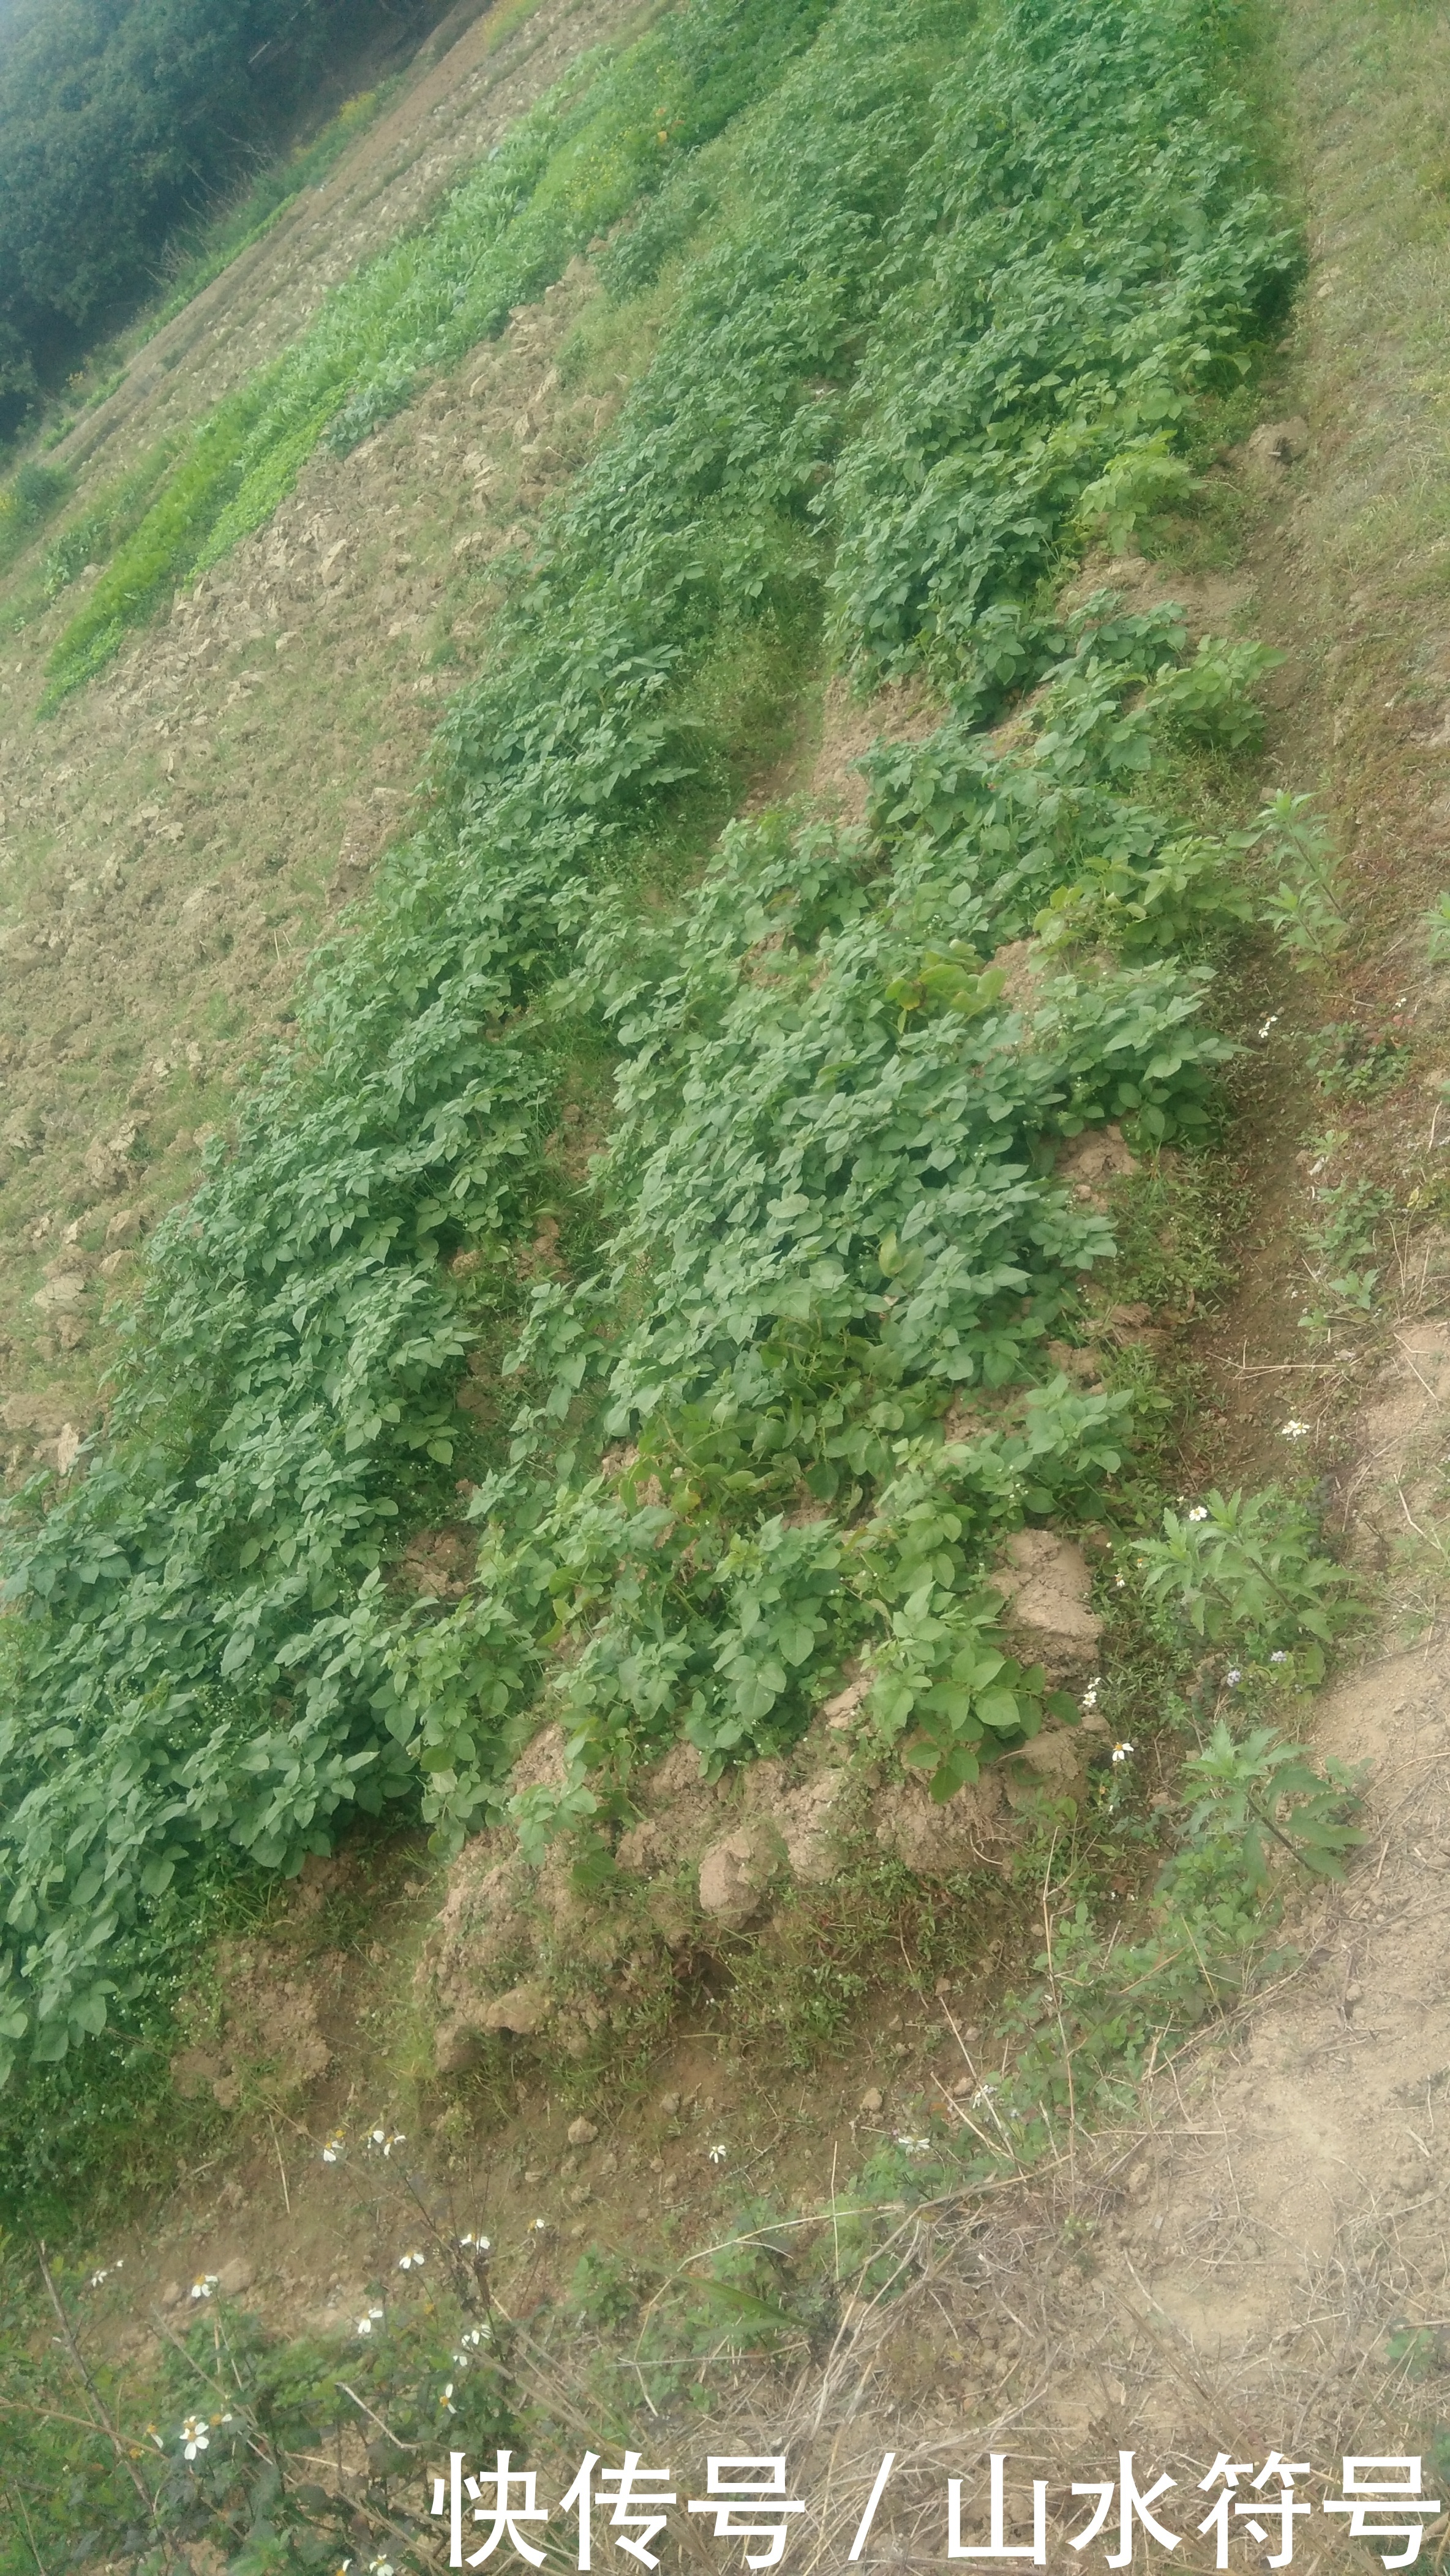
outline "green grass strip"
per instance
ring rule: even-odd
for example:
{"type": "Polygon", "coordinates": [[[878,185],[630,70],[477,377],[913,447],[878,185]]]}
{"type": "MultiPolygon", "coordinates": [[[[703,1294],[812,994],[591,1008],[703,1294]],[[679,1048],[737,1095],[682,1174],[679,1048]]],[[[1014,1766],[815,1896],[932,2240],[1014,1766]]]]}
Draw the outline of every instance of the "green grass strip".
{"type": "Polygon", "coordinates": [[[328,298],[316,322],[296,347],[221,403],[197,431],[192,448],[59,639],[47,664],[46,712],[110,661],[127,631],[269,518],[324,435],[343,454],[411,402],[421,383],[504,329],[512,308],[537,298],[589,241],[608,229],[774,81],[825,14],[830,0],[720,0],[674,13],[620,56],[585,56],[451,195],[427,225],[393,245],[328,298]]]}

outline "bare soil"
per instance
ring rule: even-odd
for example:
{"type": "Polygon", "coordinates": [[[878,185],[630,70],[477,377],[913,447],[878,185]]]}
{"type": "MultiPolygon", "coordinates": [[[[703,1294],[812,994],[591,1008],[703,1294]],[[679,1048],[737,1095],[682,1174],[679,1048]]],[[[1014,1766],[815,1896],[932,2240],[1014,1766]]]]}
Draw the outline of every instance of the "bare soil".
{"type": "Polygon", "coordinates": [[[84,417],[54,451],[55,462],[75,467],[96,458],[110,477],[169,431],[193,422],[248,376],[300,338],[328,291],[407,230],[420,226],[443,195],[588,47],[616,38],[642,16],[635,0],[540,0],[519,23],[500,36],[492,9],[485,9],[435,63],[427,64],[434,44],[422,48],[421,68],[396,104],[344,154],[322,184],[292,202],[266,236],[246,250],[139,349],[116,392],[84,417]]]}

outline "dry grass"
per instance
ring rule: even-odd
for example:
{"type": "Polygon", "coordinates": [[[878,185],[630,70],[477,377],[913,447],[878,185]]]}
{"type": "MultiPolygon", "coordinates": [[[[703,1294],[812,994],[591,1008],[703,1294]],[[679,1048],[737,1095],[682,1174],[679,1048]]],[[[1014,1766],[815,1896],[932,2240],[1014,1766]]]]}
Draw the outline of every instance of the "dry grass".
{"type": "MultiPolygon", "coordinates": [[[[1196,2488],[1219,2449],[1258,2460],[1271,2445],[1317,2466],[1312,2495],[1334,2492],[1333,2465],[1345,2449],[1400,2442],[1414,2401],[1405,2367],[1384,2360],[1385,2334],[1401,2312],[1415,2257],[1389,2218],[1374,2212],[1345,2229],[1307,2283],[1306,2315],[1289,2319],[1266,2353],[1206,2355],[1155,2297],[1135,2240],[1151,2222],[1153,2174],[1216,2132],[1208,2104],[1183,2091],[1183,2071],[1145,2099],[1141,2124],[1106,2138],[1081,2135],[1046,2171],[988,2193],[900,2214],[866,2270],[840,2275],[840,2323],[824,2353],[752,2357],[722,2344],[700,2364],[710,2450],[787,2454],[793,2493],[809,2504],[790,2555],[801,2576],[846,2562],[888,2453],[891,2465],[870,2526],[869,2561],[939,2563],[946,2539],[947,2478],[961,2478],[964,2537],[986,2538],[989,2453],[1008,2453],[1008,2536],[1020,2543],[1030,2532],[1032,2479],[1047,2481],[1050,2549],[1079,2532],[1090,2507],[1071,2495],[1073,2480],[1109,2475],[1118,2448],[1136,2449],[1140,2487],[1164,2472],[1176,2483],[1158,2511],[1188,2542],[1180,2565],[1210,2567],[1214,2546],[1195,2537],[1206,2503],[1196,2488]]],[[[524,2333],[517,2347],[520,2387],[561,2433],[560,2469],[575,2437],[602,2438],[596,2390],[524,2333]]],[[[1359,2564],[1327,2522],[1314,2524],[1315,2565],[1359,2564]]],[[[629,2439],[648,2445],[653,2406],[641,2371],[629,2439]]],[[[690,2443],[677,2408],[653,2429],[659,2455],[690,2443]]],[[[829,2203],[792,2223],[826,2232],[854,2213],[829,2203]]],[[[669,2276],[661,2300],[721,2248],[704,2244],[669,2276]]],[[[1235,2259],[1248,2270],[1258,2257],[1248,2228],[1235,2259]]],[[[698,2555],[698,2533],[680,2534],[683,2556],[698,2555]]],[[[759,2234],[778,2245],[779,2224],[759,2234]]]]}

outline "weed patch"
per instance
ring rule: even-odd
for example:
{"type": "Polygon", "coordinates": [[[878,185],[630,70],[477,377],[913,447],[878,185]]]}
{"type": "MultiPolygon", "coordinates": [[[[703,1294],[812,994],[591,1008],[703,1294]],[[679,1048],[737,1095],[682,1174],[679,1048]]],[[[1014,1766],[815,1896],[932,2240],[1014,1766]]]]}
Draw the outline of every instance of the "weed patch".
{"type": "Polygon", "coordinates": [[[1384,1258],[1376,1260],[1387,1222],[1395,1213],[1394,1195],[1379,1185],[1359,1180],[1321,1186],[1314,1194],[1313,1214],[1301,1231],[1302,1256],[1312,1284],[1312,1299],[1299,1318],[1300,1329],[1318,1338],[1327,1338],[1337,1324],[1371,1312],[1384,1258]]]}
{"type": "Polygon", "coordinates": [[[1391,1033],[1378,1034],[1355,1023],[1336,1023],[1321,1030],[1309,1041],[1308,1061],[1325,1093],[1362,1102],[1372,1101],[1397,1087],[1404,1078],[1410,1059],[1410,1050],[1391,1033]]]}
{"type": "Polygon", "coordinates": [[[33,462],[22,465],[0,497],[0,572],[7,571],[69,496],[72,478],[61,470],[33,462]]]}
{"type": "Polygon", "coordinates": [[[1148,1599],[1166,1604],[1210,1646],[1231,1639],[1260,1664],[1291,1668],[1287,1676],[1311,1685],[1323,1678],[1326,1650],[1359,1613],[1348,1578],[1322,1553],[1314,1519],[1272,1488],[1251,1497],[1213,1493],[1181,1513],[1166,1511],[1161,1538],[1144,1537],[1136,1548],[1148,1599]]]}

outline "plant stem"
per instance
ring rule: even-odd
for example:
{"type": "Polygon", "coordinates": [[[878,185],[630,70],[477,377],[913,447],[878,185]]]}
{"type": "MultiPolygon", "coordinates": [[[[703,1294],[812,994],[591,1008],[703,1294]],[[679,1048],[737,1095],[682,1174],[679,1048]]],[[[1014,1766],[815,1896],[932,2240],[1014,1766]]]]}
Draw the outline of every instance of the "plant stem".
{"type": "Polygon", "coordinates": [[[64,2344],[87,2395],[96,2425],[111,2443],[117,2460],[125,2469],[136,2491],[148,2521],[154,2521],[154,2501],[131,2458],[129,2449],[110,2417],[88,2365],[81,2352],[54,2283],[42,2243],[36,2246],[37,2262],[46,2291],[60,2327],[64,2344]]]}

